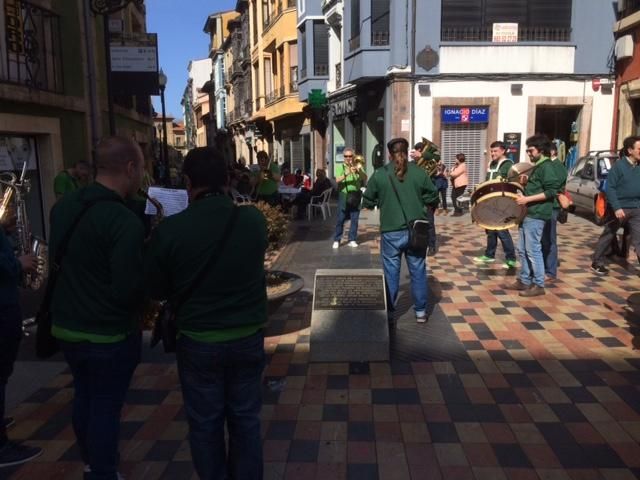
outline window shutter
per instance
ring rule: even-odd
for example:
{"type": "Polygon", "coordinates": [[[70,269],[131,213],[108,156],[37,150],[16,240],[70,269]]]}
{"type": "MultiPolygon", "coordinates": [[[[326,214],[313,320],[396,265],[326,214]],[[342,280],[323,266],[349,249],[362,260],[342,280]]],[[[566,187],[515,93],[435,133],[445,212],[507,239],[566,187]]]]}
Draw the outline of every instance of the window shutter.
{"type": "Polygon", "coordinates": [[[442,29],[450,28],[476,26],[479,26],[482,21],[482,0],[442,0],[442,29]]]}
{"type": "Polygon", "coordinates": [[[442,124],[441,143],[441,156],[450,171],[453,166],[455,159],[455,155],[459,153],[464,153],[466,158],[467,172],[469,179],[469,189],[484,181],[483,157],[483,153],[486,148],[486,124],[442,124]]]}
{"type": "Polygon", "coordinates": [[[529,7],[529,27],[535,27],[567,28],[571,26],[572,0],[532,0],[527,2],[529,7]]]}
{"type": "Polygon", "coordinates": [[[390,0],[371,0],[371,11],[372,33],[374,34],[378,32],[385,33],[389,32],[390,2],[390,0]]]}
{"type": "Polygon", "coordinates": [[[494,23],[517,23],[521,26],[525,26],[527,23],[527,0],[486,0],[485,15],[485,25],[490,26],[494,23]]]}

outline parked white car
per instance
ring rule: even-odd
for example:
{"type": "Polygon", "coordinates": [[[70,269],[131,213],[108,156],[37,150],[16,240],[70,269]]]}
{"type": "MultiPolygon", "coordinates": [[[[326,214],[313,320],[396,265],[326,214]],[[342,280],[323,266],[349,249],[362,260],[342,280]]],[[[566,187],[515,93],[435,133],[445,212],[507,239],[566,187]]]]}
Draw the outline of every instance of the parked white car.
{"type": "Polygon", "coordinates": [[[566,189],[571,194],[576,210],[591,214],[595,214],[595,203],[601,181],[606,179],[609,171],[618,158],[617,152],[613,151],[591,151],[585,156],[580,158],[569,174],[566,185],[566,189]]]}

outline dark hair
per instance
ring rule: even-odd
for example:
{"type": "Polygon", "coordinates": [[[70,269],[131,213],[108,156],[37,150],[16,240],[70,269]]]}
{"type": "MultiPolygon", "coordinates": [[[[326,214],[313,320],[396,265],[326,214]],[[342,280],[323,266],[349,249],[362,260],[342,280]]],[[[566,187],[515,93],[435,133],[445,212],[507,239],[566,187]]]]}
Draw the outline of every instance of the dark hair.
{"type": "Polygon", "coordinates": [[[415,149],[413,150],[418,150],[422,151],[424,148],[424,144],[421,142],[419,142],[415,144],[413,148],[415,149]]]}
{"type": "Polygon", "coordinates": [[[98,172],[109,173],[120,173],[125,171],[128,163],[131,161],[136,162],[137,160],[144,161],[142,152],[139,146],[133,139],[127,137],[113,136],[109,136],[100,141],[96,148],[96,158],[95,167],[98,172]]]}
{"type": "Polygon", "coordinates": [[[623,146],[620,152],[620,156],[628,156],[628,150],[633,148],[636,142],[640,141],[640,136],[630,136],[626,138],[625,138],[623,142],[623,146]]]}
{"type": "Polygon", "coordinates": [[[503,150],[505,150],[507,149],[505,144],[503,143],[505,142],[498,141],[494,141],[494,142],[490,144],[490,148],[499,148],[503,150]]]}
{"type": "Polygon", "coordinates": [[[222,187],[226,186],[228,181],[228,172],[227,165],[223,157],[218,150],[212,147],[198,147],[189,151],[185,158],[183,166],[183,173],[189,178],[192,188],[205,188],[214,191],[221,191],[222,187]]]}
{"type": "Polygon", "coordinates": [[[459,153],[456,155],[456,159],[460,162],[465,162],[466,160],[466,158],[464,154],[463,153],[459,153]]]}
{"type": "Polygon", "coordinates": [[[528,138],[526,142],[527,147],[533,147],[543,154],[548,155],[550,154],[551,142],[546,135],[535,135],[528,138]]]}
{"type": "Polygon", "coordinates": [[[408,148],[409,144],[407,140],[403,138],[395,138],[393,139],[387,143],[387,147],[390,154],[392,154],[397,152],[399,151],[394,147],[397,145],[401,145],[400,149],[399,150],[401,152],[408,153],[408,148]]]}
{"type": "Polygon", "coordinates": [[[270,160],[268,153],[265,151],[264,150],[257,152],[256,157],[256,158],[258,161],[262,158],[267,158],[265,159],[270,160]]]}

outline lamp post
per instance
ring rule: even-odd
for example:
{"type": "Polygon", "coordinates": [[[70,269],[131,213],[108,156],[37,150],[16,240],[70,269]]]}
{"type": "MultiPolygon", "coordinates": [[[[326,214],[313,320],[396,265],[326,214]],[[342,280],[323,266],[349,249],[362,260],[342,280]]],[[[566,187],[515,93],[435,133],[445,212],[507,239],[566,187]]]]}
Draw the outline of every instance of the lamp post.
{"type": "Polygon", "coordinates": [[[168,163],[168,155],[167,132],[166,121],[165,98],[164,94],[167,82],[167,77],[161,68],[158,77],[158,82],[160,90],[161,98],[162,120],[162,130],[163,134],[162,143],[162,153],[163,161],[165,168],[165,172],[168,171],[169,166],[168,163]]]}
{"type": "Polygon", "coordinates": [[[116,131],[113,96],[111,81],[111,67],[110,44],[109,19],[109,15],[117,12],[125,8],[131,3],[140,8],[144,5],[144,0],[90,0],[90,8],[93,13],[97,15],[102,15],[103,19],[103,36],[105,59],[106,74],[105,76],[106,82],[108,109],[108,115],[109,131],[110,135],[115,135],[116,131]]]}

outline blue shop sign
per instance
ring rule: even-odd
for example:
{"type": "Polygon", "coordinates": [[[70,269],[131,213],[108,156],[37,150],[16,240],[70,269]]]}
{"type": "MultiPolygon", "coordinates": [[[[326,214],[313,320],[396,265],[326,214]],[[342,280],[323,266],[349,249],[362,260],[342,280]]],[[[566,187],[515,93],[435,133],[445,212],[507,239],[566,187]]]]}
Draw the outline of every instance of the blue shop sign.
{"type": "Polygon", "coordinates": [[[442,107],[442,115],[441,119],[443,124],[454,124],[477,123],[489,123],[489,107],[442,107]]]}

